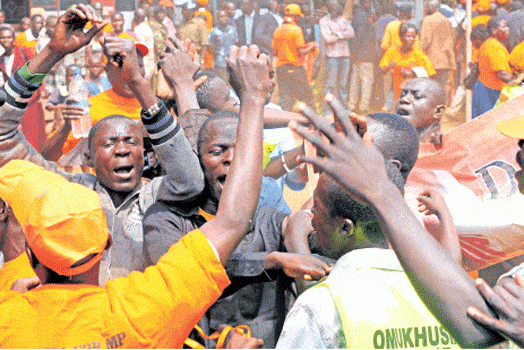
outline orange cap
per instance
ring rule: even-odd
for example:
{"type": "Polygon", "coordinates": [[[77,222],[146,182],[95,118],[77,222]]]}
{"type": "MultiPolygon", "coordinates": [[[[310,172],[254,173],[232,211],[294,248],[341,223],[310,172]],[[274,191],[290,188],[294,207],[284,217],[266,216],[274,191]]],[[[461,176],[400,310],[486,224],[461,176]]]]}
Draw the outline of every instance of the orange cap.
{"type": "Polygon", "coordinates": [[[175,6],[174,2],[171,0],[160,0],[158,3],[159,6],[166,7],[170,7],[170,8],[175,6]]]}
{"type": "Polygon", "coordinates": [[[196,1],[200,6],[204,7],[208,5],[209,1],[210,0],[196,0],[196,1]]]}
{"type": "Polygon", "coordinates": [[[26,241],[34,254],[42,264],[59,274],[65,276],[77,275],[88,270],[101,260],[104,249],[112,242],[107,229],[105,216],[97,193],[79,184],[70,182],[59,175],[27,161],[19,160],[14,160],[4,165],[0,170],[0,198],[8,202],[24,231],[26,241]]]}
{"type": "Polygon", "coordinates": [[[509,2],[509,0],[497,0],[495,1],[499,4],[504,4],[509,2]]]}
{"type": "Polygon", "coordinates": [[[288,16],[293,15],[299,15],[300,17],[304,17],[304,15],[302,14],[300,6],[294,3],[291,3],[286,6],[284,11],[284,15],[288,16]]]}

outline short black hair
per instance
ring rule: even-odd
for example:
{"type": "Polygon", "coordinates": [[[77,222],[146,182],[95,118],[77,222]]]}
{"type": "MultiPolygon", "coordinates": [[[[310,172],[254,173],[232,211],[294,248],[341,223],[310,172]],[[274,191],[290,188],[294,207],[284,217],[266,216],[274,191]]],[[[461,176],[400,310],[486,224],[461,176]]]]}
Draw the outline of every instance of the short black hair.
{"type": "Polygon", "coordinates": [[[410,29],[414,29],[417,34],[418,32],[418,28],[413,24],[409,22],[404,22],[400,25],[399,30],[399,36],[401,37],[406,34],[406,32],[410,29]]]}
{"type": "Polygon", "coordinates": [[[418,157],[419,145],[419,137],[415,128],[411,122],[404,118],[396,114],[390,113],[373,113],[366,116],[368,127],[368,131],[370,131],[376,146],[383,155],[385,159],[394,159],[401,162],[400,172],[406,180],[415,163],[418,157]]]}
{"type": "Polygon", "coordinates": [[[10,26],[6,25],[2,25],[1,27],[0,25],[0,32],[4,31],[8,31],[12,33],[13,36],[15,36],[15,32],[13,28],[10,26]]]}
{"type": "Polygon", "coordinates": [[[45,18],[40,14],[36,14],[31,17],[31,21],[33,21],[37,19],[39,17],[43,19],[45,18]]]}
{"type": "MultiPolygon", "coordinates": [[[[386,239],[375,217],[375,215],[370,207],[357,201],[330,176],[324,172],[318,181],[327,181],[325,197],[321,199],[329,209],[329,215],[334,218],[339,217],[351,220],[355,226],[359,223],[366,226],[364,232],[367,238],[375,244],[379,244],[386,239]]],[[[403,194],[405,182],[401,174],[395,165],[385,159],[385,167],[389,179],[403,194]]]]}
{"type": "Polygon", "coordinates": [[[103,123],[113,120],[120,119],[124,119],[129,121],[132,122],[132,119],[123,115],[115,114],[104,117],[100,120],[94,125],[93,125],[88,134],[88,151],[91,152],[93,144],[93,140],[100,128],[103,123]]]}
{"type": "Polygon", "coordinates": [[[490,36],[490,33],[487,26],[483,24],[479,24],[475,26],[474,26],[471,31],[470,38],[471,40],[475,40],[478,39],[483,41],[487,40],[490,36]]]}
{"type": "Polygon", "coordinates": [[[498,28],[500,24],[506,18],[494,16],[489,20],[487,25],[490,36],[493,34],[493,30],[498,28]]]}
{"type": "MultiPolygon", "coordinates": [[[[239,115],[237,112],[232,111],[228,110],[223,110],[225,111],[220,111],[211,115],[208,119],[206,119],[199,130],[197,140],[197,152],[199,156],[201,155],[200,151],[201,145],[205,142],[207,133],[208,125],[212,122],[218,120],[224,120],[229,119],[238,121],[239,115]]],[[[228,123],[223,123],[226,124],[228,123]]]]}

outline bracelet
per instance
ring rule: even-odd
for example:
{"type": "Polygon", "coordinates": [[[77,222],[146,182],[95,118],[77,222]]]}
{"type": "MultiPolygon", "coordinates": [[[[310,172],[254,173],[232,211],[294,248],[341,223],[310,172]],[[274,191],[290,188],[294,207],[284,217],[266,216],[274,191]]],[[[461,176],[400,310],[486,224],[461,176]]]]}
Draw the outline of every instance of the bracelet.
{"type": "Polygon", "coordinates": [[[285,158],[283,153],[281,156],[281,159],[283,167],[287,173],[291,173],[292,171],[286,164],[285,158]]]}
{"type": "Polygon", "coordinates": [[[142,110],[142,115],[143,113],[146,117],[150,118],[157,114],[161,109],[161,106],[158,101],[157,103],[153,105],[146,110],[142,110]]]}

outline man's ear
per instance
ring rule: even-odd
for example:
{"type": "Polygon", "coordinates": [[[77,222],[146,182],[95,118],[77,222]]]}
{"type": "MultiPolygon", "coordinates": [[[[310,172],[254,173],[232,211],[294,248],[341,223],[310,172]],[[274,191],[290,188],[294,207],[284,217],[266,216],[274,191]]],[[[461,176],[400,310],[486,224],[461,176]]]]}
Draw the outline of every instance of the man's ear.
{"type": "Polygon", "coordinates": [[[9,207],[8,203],[2,200],[0,200],[0,221],[4,222],[7,221],[9,212],[9,207]]]}
{"type": "Polygon", "coordinates": [[[351,219],[344,219],[344,221],[341,228],[340,233],[343,236],[347,236],[352,234],[353,233],[354,225],[351,219]]]}
{"type": "Polygon", "coordinates": [[[399,160],[395,159],[388,159],[389,163],[390,162],[397,167],[398,170],[401,170],[402,166],[402,164],[399,160]]]}
{"type": "Polygon", "coordinates": [[[440,120],[445,109],[445,105],[443,104],[441,104],[436,106],[434,116],[433,116],[435,120],[440,120]]]}
{"type": "Polygon", "coordinates": [[[91,153],[90,151],[86,152],[85,151],[84,155],[86,162],[87,166],[94,168],[93,162],[92,158],[91,153]]]}

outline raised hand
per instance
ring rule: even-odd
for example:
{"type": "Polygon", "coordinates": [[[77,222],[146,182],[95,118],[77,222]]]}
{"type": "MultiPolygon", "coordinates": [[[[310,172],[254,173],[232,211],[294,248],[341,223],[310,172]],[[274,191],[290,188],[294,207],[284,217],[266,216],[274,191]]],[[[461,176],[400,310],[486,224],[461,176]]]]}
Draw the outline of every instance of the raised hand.
{"type": "Polygon", "coordinates": [[[440,219],[444,213],[448,211],[448,208],[443,197],[439,192],[432,190],[426,189],[420,193],[417,197],[419,212],[423,213],[426,215],[430,215],[434,214],[440,219]]]}
{"type": "Polygon", "coordinates": [[[334,265],[333,261],[330,259],[323,260],[316,256],[309,254],[296,254],[292,253],[270,252],[266,258],[266,269],[275,269],[280,268],[288,276],[292,278],[300,278],[307,281],[314,280],[318,280],[330,273],[334,265]]]}
{"type": "Polygon", "coordinates": [[[264,101],[269,97],[271,89],[271,83],[269,78],[270,64],[269,57],[265,54],[261,54],[257,46],[251,45],[249,48],[246,46],[239,47],[232,45],[229,51],[228,64],[230,76],[230,83],[233,88],[239,97],[241,101],[249,96],[262,99],[264,101]]]}
{"type": "Polygon", "coordinates": [[[180,84],[180,80],[193,82],[193,78],[200,68],[200,65],[192,60],[188,52],[188,46],[183,43],[177,38],[171,38],[166,42],[167,50],[160,63],[162,71],[167,82],[173,87],[180,84]]]}
{"type": "Polygon", "coordinates": [[[80,4],[70,8],[59,18],[52,38],[48,45],[51,50],[57,53],[64,55],[76,51],[90,42],[93,38],[103,27],[109,23],[89,5],[80,4]],[[85,24],[90,21],[94,25],[89,31],[84,32],[85,24]]]}
{"type": "Polygon", "coordinates": [[[143,79],[142,71],[140,70],[139,65],[138,57],[135,44],[131,39],[120,38],[116,37],[106,37],[103,45],[104,53],[107,57],[110,64],[121,69],[121,74],[120,76],[124,82],[129,85],[134,83],[143,79]],[[119,62],[118,56],[120,56],[122,60],[119,62]]]}
{"type": "Polygon", "coordinates": [[[371,141],[369,133],[365,133],[363,139],[353,125],[350,113],[346,110],[341,102],[334,99],[333,95],[328,94],[325,99],[333,111],[337,122],[340,126],[341,132],[336,130],[327,119],[319,117],[313,109],[302,103],[298,107],[302,114],[308,118],[319,132],[326,136],[328,140],[324,140],[317,132],[313,132],[295,122],[290,122],[289,127],[305,138],[323,152],[325,158],[301,156],[301,160],[312,164],[329,174],[342,186],[358,200],[367,202],[382,195],[385,190],[393,186],[387,177],[384,164],[384,158],[371,141]]]}

